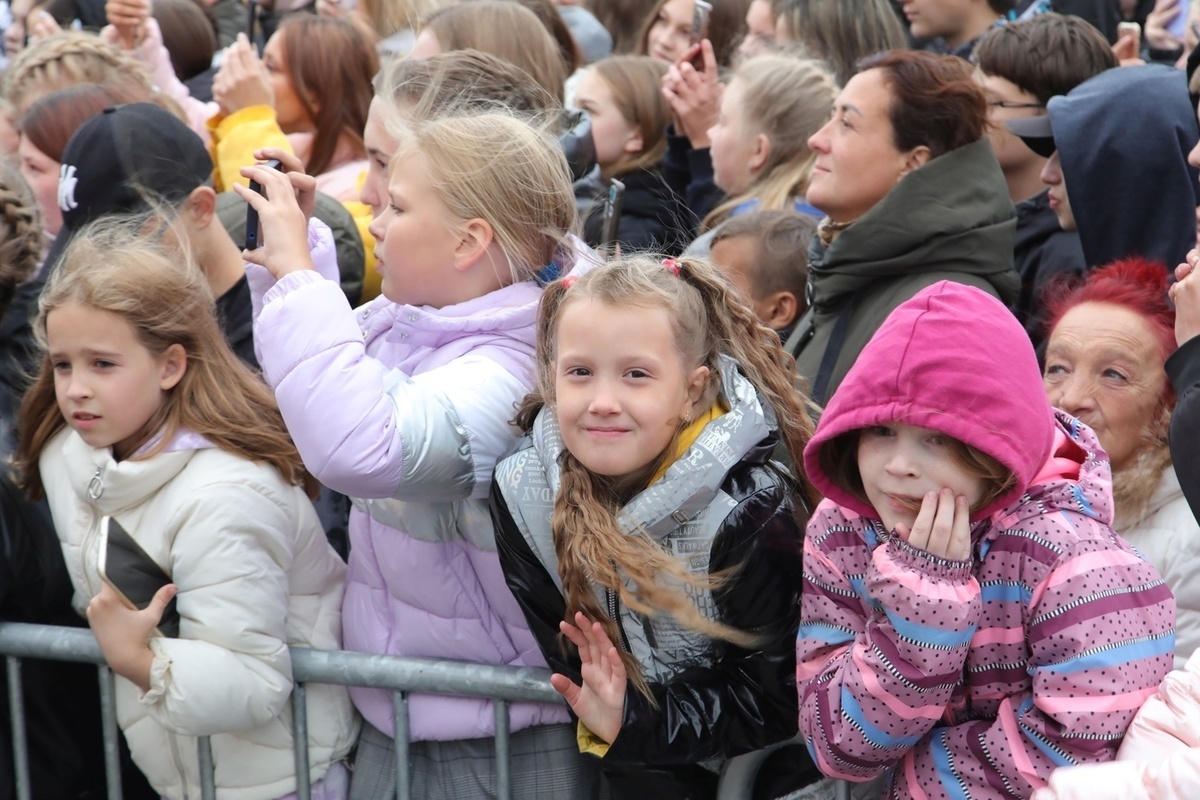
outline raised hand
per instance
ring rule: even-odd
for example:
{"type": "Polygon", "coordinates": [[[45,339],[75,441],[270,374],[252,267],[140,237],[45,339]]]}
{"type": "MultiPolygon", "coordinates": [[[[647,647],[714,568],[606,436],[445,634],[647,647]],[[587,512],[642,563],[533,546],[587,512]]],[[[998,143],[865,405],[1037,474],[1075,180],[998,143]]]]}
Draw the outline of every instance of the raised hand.
{"type": "Polygon", "coordinates": [[[1181,345],[1200,333],[1200,279],[1193,275],[1200,264],[1200,249],[1193,249],[1186,255],[1186,261],[1175,268],[1175,275],[1177,282],[1170,287],[1169,296],[1176,306],[1175,328],[1177,344],[1181,345]]]}
{"type": "Polygon", "coordinates": [[[687,136],[693,148],[704,148],[710,145],[707,131],[716,122],[724,86],[718,79],[718,68],[711,43],[706,39],[689,48],[677,62],[670,66],[662,81],[662,92],[671,108],[678,131],[687,136]],[[698,55],[702,57],[703,68],[699,71],[692,62],[698,55]]]}
{"type": "Polygon", "coordinates": [[[966,496],[955,496],[952,490],[945,488],[938,492],[927,492],[922,501],[922,505],[910,531],[904,524],[897,524],[896,533],[911,546],[937,557],[957,561],[967,561],[970,557],[970,528],[969,523],[970,509],[966,496]]]}
{"type": "Polygon", "coordinates": [[[178,590],[173,583],[160,588],[145,610],[131,609],[108,584],[102,584],[101,590],[90,602],[86,610],[87,619],[107,662],[113,671],[137,685],[143,693],[149,691],[149,678],[154,656],[149,647],[149,643],[167,605],[178,590]]]}
{"type": "Polygon", "coordinates": [[[258,183],[265,193],[259,194],[240,184],[234,184],[233,190],[251,205],[258,214],[264,243],[252,251],[243,251],[242,256],[246,260],[266,268],[276,280],[294,271],[314,268],[308,245],[307,217],[297,198],[296,180],[306,184],[312,177],[299,173],[286,173],[257,164],[240,170],[241,175],[258,183]]]}
{"type": "Polygon", "coordinates": [[[274,106],[274,92],[270,82],[270,76],[255,50],[244,33],[239,33],[235,42],[226,49],[226,55],[213,81],[213,97],[220,107],[223,114],[230,115],[243,108],[258,105],[274,106]]]}
{"type": "Polygon", "coordinates": [[[564,697],[580,721],[595,735],[611,745],[621,728],[627,679],[625,668],[617,650],[599,623],[590,621],[583,613],[576,613],[575,625],[565,621],[560,623],[560,629],[578,649],[582,664],[581,671],[582,685],[576,684],[565,675],[556,674],[551,677],[552,686],[564,697]]]}

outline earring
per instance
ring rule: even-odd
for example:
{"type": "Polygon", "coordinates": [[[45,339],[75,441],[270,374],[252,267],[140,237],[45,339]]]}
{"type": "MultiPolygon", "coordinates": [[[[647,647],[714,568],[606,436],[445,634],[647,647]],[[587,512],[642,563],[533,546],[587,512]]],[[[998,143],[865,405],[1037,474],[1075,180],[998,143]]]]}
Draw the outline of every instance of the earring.
{"type": "Polygon", "coordinates": [[[692,423],[692,418],[691,411],[689,408],[685,413],[683,419],[684,425],[687,426],[692,423]]]}

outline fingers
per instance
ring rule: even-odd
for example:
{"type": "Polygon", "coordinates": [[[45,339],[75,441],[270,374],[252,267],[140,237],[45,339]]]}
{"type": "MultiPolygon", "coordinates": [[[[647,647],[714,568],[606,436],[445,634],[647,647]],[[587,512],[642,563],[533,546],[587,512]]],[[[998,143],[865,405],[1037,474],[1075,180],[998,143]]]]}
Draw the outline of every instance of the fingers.
{"type": "Polygon", "coordinates": [[[932,554],[944,558],[949,549],[954,520],[956,498],[952,490],[945,488],[937,494],[937,506],[932,527],[930,530],[928,542],[925,549],[932,554]]]}
{"type": "Polygon", "coordinates": [[[556,673],[551,676],[550,681],[552,686],[566,701],[573,708],[576,706],[582,687],[576,684],[566,676],[561,674],[556,673]]]}
{"type": "Polygon", "coordinates": [[[964,495],[956,495],[950,488],[944,488],[939,492],[929,492],[923,498],[921,508],[910,532],[898,523],[896,527],[897,535],[912,546],[940,558],[965,562],[970,556],[970,504],[964,495]]]}
{"type": "Polygon", "coordinates": [[[303,165],[299,157],[289,150],[280,148],[270,147],[254,151],[253,155],[256,161],[263,162],[275,159],[280,161],[280,171],[285,173],[305,171],[303,165]]]}
{"type": "Polygon", "coordinates": [[[165,610],[170,601],[176,596],[178,590],[176,585],[172,584],[167,584],[158,590],[146,610],[146,613],[152,613],[156,623],[160,621],[165,610]]]}
{"type": "Polygon", "coordinates": [[[697,43],[688,47],[675,63],[675,66],[681,68],[685,65],[691,66],[690,62],[700,53],[701,44],[697,43]]]}
{"type": "Polygon", "coordinates": [[[709,79],[715,82],[718,77],[718,67],[714,49],[710,40],[706,38],[699,43],[704,73],[709,79]]]}
{"type": "Polygon", "coordinates": [[[937,509],[938,497],[935,492],[927,492],[923,498],[921,507],[915,520],[911,531],[906,541],[915,548],[924,550],[928,548],[929,539],[937,509]]]}

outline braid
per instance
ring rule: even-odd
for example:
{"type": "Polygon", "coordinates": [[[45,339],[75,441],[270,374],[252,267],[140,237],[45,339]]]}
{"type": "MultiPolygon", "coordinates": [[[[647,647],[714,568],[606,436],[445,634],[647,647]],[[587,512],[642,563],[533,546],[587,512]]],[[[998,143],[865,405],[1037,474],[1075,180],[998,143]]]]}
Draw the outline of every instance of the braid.
{"type": "Polygon", "coordinates": [[[15,168],[6,162],[0,164],[0,315],[6,310],[18,285],[32,276],[41,257],[42,237],[40,214],[31,190],[15,168]]]}
{"type": "Polygon", "coordinates": [[[76,32],[65,32],[44,39],[21,51],[5,72],[0,90],[19,112],[23,112],[36,97],[48,92],[81,83],[124,84],[152,93],[153,87],[149,74],[143,64],[92,34],[76,32]]]}

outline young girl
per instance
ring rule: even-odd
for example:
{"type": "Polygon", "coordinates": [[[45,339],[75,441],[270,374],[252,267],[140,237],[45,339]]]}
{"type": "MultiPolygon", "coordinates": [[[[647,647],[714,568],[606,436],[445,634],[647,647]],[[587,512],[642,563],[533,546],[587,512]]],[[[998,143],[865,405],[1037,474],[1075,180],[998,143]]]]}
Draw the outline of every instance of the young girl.
{"type": "MultiPolygon", "coordinates": [[[[106,660],[117,675],[117,712],[134,760],[158,793],[169,798],[199,797],[200,776],[195,736],[211,735],[217,791],[241,798],[280,798],[296,790],[290,704],[292,684],[288,646],[337,649],[341,644],[338,612],[346,569],[327,542],[304,488],[311,485],[268,389],[230,352],[219,330],[205,280],[197,268],[180,265],[128,227],[84,232],[70,245],[41,298],[38,331],[47,352],[21,408],[19,456],[27,490],[47,496],[81,614],[85,611],[106,660]],[[127,608],[98,575],[99,523],[106,514],[117,520],[172,580],[143,612],[127,608]],[[161,638],[153,632],[173,596],[181,619],[178,638],[161,638]]],[[[347,692],[339,686],[313,686],[308,689],[309,749],[314,798],[343,798],[349,781],[343,763],[358,730],[347,692]]]]}
{"type": "MultiPolygon", "coordinates": [[[[351,554],[343,617],[347,650],[533,667],[545,664],[501,573],[485,499],[495,461],[516,439],[506,419],[533,383],[536,306],[542,292],[532,278],[556,257],[575,216],[570,178],[557,140],[506,113],[421,119],[390,131],[398,147],[390,169],[387,206],[372,224],[382,276],[382,296],[353,312],[336,285],[314,273],[306,248],[304,220],[286,176],[258,166],[243,171],[265,187],[267,198],[239,189],[260,214],[267,246],[248,255],[280,280],[266,292],[255,330],[261,362],[305,463],[323,483],[356,499],[350,522],[351,554]]],[[[484,797],[497,792],[493,712],[490,701],[429,695],[409,695],[413,797],[484,797]]],[[[563,707],[519,702],[510,707],[512,796],[538,798],[585,797],[590,790],[563,707]]],[[[353,689],[352,696],[368,722],[358,748],[352,797],[387,798],[396,790],[392,694],[383,690],[353,689]]]]}
{"type": "Polygon", "coordinates": [[[497,466],[491,501],[506,576],[555,675],[551,680],[579,718],[580,748],[603,758],[601,764],[618,797],[713,797],[722,760],[796,735],[792,674],[806,486],[769,459],[780,441],[797,458],[812,429],[775,336],[710,264],[692,260],[660,262],[634,256],[548,286],[538,317],[538,390],[527,399],[517,423],[529,433],[516,452],[497,466]]]}
{"type": "Polygon", "coordinates": [[[767,53],[744,62],[736,69],[721,98],[720,111],[715,124],[708,130],[714,182],[728,197],[702,220],[701,230],[710,230],[731,216],[756,208],[769,210],[787,208],[819,218],[824,215],[804,201],[816,155],[808,148],[807,140],[829,120],[837,90],[831,74],[817,61],[767,53]]]}
{"type": "Polygon", "coordinates": [[[813,482],[827,497],[811,520],[805,542],[802,616],[797,651],[801,730],[825,775],[859,781],[885,776],[887,797],[1024,798],[1043,785],[1056,765],[1111,759],[1138,706],[1151,694],[1172,664],[1174,601],[1156,570],[1112,531],[1111,473],[1092,430],[1048,405],[1032,347],[1020,324],[1001,303],[975,288],[944,281],[927,288],[895,310],[871,340],[827,406],[803,460],[813,482]]]}
{"type": "Polygon", "coordinates": [[[679,199],[661,176],[660,165],[666,149],[666,129],[671,120],[669,109],[660,89],[660,83],[667,70],[664,63],[645,56],[615,56],[601,61],[583,71],[576,93],[576,104],[590,115],[597,162],[600,168],[601,190],[585,219],[582,238],[593,248],[610,243],[603,241],[604,207],[610,179],[616,178],[624,184],[624,195],[616,240],[623,254],[643,250],[678,253],[691,237],[693,223],[679,199]]]}

